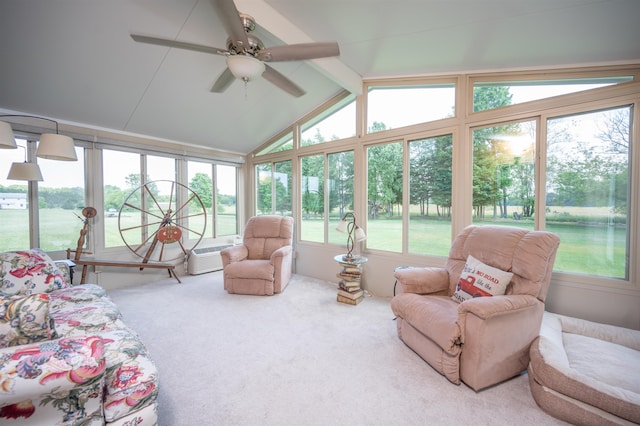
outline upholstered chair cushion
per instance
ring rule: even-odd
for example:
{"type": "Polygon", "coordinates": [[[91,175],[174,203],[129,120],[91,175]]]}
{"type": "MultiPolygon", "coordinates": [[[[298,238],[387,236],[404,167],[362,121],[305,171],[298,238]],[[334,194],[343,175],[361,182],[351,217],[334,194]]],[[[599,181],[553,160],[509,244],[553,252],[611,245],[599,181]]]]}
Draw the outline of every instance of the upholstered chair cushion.
{"type": "Polygon", "coordinates": [[[63,274],[54,262],[43,250],[37,248],[28,250],[13,252],[6,252],[0,253],[0,294],[6,295],[25,295],[50,292],[54,290],[69,287],[70,285],[65,279],[63,274]]]}
{"type": "Polygon", "coordinates": [[[230,293],[261,295],[272,295],[283,291],[290,280],[292,272],[292,265],[293,217],[267,215],[252,217],[247,223],[244,232],[242,245],[230,247],[221,251],[224,271],[224,288],[230,293]]]}
{"type": "Polygon", "coordinates": [[[529,347],[538,334],[544,308],[544,303],[560,238],[551,233],[506,226],[471,226],[464,229],[455,239],[444,267],[414,268],[397,268],[394,275],[398,282],[398,294],[392,299],[391,306],[397,320],[398,335],[402,341],[454,384],[465,383],[474,390],[479,390],[513,377],[526,369],[529,361],[529,347]],[[489,297],[473,297],[460,301],[451,299],[469,258],[474,258],[483,264],[505,273],[505,282],[509,283],[504,294],[494,294],[489,297]]]}
{"type": "Polygon", "coordinates": [[[0,297],[0,348],[27,344],[50,339],[55,335],[49,313],[49,295],[45,293],[39,293],[26,296],[20,296],[0,297]]]}

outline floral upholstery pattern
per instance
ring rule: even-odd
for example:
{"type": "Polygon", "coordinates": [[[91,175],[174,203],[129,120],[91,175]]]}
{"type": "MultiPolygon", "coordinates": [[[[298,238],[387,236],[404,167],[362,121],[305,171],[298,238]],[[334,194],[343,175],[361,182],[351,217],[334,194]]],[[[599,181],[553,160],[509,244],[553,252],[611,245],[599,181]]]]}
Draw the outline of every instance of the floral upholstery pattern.
{"type": "Polygon", "coordinates": [[[25,344],[53,338],[54,332],[52,328],[49,313],[49,296],[45,293],[39,293],[26,296],[13,296],[4,298],[0,296],[0,348],[25,344]]]}
{"type": "Polygon", "coordinates": [[[4,293],[4,295],[28,295],[38,293],[45,293],[62,288],[66,288],[70,286],[69,282],[65,280],[61,271],[47,254],[38,248],[24,251],[0,253],[0,280],[2,280],[0,287],[0,293],[4,293]]]}
{"type": "Polygon", "coordinates": [[[42,414],[48,414],[50,410],[40,410],[40,407],[51,408],[61,411],[63,424],[76,424],[75,420],[82,420],[82,424],[102,424],[102,416],[103,385],[105,365],[103,340],[96,336],[86,336],[79,338],[63,338],[40,343],[13,347],[11,351],[1,353],[0,358],[0,393],[2,404],[0,411],[0,418],[3,422],[24,418],[33,421],[47,421],[42,414]],[[31,400],[22,400],[23,395],[34,392],[43,396],[38,402],[31,400]]]}
{"type": "Polygon", "coordinates": [[[158,391],[157,369],[138,335],[126,325],[117,307],[108,296],[103,288],[94,284],[71,286],[68,282],[68,270],[61,271],[42,250],[35,249],[12,253],[0,253],[0,424],[53,425],[153,425],[157,423],[156,403],[158,391]]]}

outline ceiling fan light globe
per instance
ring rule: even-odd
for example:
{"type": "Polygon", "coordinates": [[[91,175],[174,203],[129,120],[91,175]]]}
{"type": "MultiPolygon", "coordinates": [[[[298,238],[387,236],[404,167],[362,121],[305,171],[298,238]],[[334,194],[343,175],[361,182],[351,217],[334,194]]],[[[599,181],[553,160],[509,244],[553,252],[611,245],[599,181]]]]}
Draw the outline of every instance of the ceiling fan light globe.
{"type": "Polygon", "coordinates": [[[226,58],[227,66],[233,75],[238,79],[245,81],[245,82],[254,80],[260,77],[265,70],[265,66],[263,62],[253,57],[244,55],[231,55],[226,58]]]}

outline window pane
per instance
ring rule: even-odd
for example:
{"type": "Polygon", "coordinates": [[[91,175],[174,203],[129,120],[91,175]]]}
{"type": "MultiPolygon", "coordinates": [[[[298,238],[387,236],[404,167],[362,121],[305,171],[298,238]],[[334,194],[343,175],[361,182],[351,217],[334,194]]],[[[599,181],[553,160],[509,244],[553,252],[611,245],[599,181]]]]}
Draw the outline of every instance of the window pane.
{"type": "Polygon", "coordinates": [[[216,165],[216,179],[217,196],[216,216],[217,232],[219,236],[224,235],[232,235],[237,234],[237,168],[232,166],[220,165],[216,165]]]}
{"type": "Polygon", "coordinates": [[[558,270],[620,278],[628,278],[628,222],[630,207],[628,198],[630,181],[629,171],[631,139],[630,134],[632,111],[631,106],[615,109],[557,118],[548,120],[547,151],[547,198],[546,229],[558,234],[562,238],[554,268],[558,270]]]}
{"type": "MultiPolygon", "coordinates": [[[[21,163],[25,161],[26,155],[26,147],[27,141],[16,139],[17,145],[24,148],[12,149],[3,149],[0,158],[0,169],[2,173],[0,177],[0,232],[2,236],[0,239],[0,250],[5,251],[12,251],[21,249],[30,248],[29,237],[30,232],[29,219],[28,182],[24,181],[10,180],[6,179],[12,163],[16,162],[21,163]]],[[[77,225],[77,220],[72,225],[77,225]]]]}
{"type": "MultiPolygon", "coordinates": [[[[198,225],[195,229],[202,230],[202,221],[206,220],[206,228],[205,233],[205,237],[214,237],[213,214],[213,165],[210,163],[206,163],[193,161],[189,161],[187,165],[188,175],[188,187],[197,194],[202,202],[207,212],[206,219],[201,216],[193,219],[198,219],[198,225]]],[[[198,238],[191,231],[188,238],[198,238]]]]}
{"type": "Polygon", "coordinates": [[[367,133],[371,133],[445,118],[454,116],[455,106],[455,84],[442,84],[439,85],[371,87],[367,95],[367,133]]]}
{"type": "Polygon", "coordinates": [[[324,242],[324,155],[315,155],[301,158],[301,206],[302,210],[301,235],[301,240],[320,242],[324,242]]]}
{"type": "Polygon", "coordinates": [[[292,181],[293,177],[292,172],[292,163],[291,160],[275,163],[275,197],[276,201],[275,212],[281,215],[290,216],[292,215],[292,181]]]}
{"type": "Polygon", "coordinates": [[[354,170],[354,155],[353,151],[345,151],[347,152],[334,153],[328,155],[328,169],[329,177],[328,181],[329,189],[329,203],[330,209],[328,237],[329,243],[340,244],[346,244],[346,236],[336,230],[339,222],[346,212],[353,212],[354,170]]]}
{"type": "Polygon", "coordinates": [[[285,135],[269,145],[269,146],[262,150],[257,153],[256,156],[259,156],[271,153],[285,151],[293,149],[293,135],[291,131],[285,135]]]}
{"type": "Polygon", "coordinates": [[[535,121],[528,121],[473,130],[473,223],[493,222],[533,229],[533,220],[535,212],[535,152],[535,121]]]}
{"type": "Polygon", "coordinates": [[[367,239],[366,244],[367,248],[377,249],[398,252],[402,252],[402,178],[403,151],[401,142],[387,144],[369,147],[367,151],[368,195],[368,202],[369,214],[367,228],[367,239]]]}
{"type": "MultiPolygon", "coordinates": [[[[80,214],[85,206],[84,149],[76,147],[75,150],[78,161],[60,161],[44,159],[38,159],[38,163],[41,169],[44,180],[38,184],[40,247],[46,251],[66,250],[67,248],[76,249],[85,218],[80,214]]],[[[89,219],[88,226],[93,227],[95,223],[93,219],[89,219]]],[[[89,241],[85,239],[83,247],[87,247],[89,241]]]]}
{"type": "Polygon", "coordinates": [[[271,214],[272,210],[272,182],[271,163],[263,164],[256,165],[256,214],[263,215],[271,214]]]}
{"type": "Polygon", "coordinates": [[[633,80],[633,76],[617,76],[613,77],[570,79],[536,80],[492,82],[474,82],[474,102],[473,111],[477,112],[509,105],[522,103],[547,98],[555,96],[578,92],[621,83],[633,80]],[[501,104],[497,104],[489,102],[485,102],[483,95],[488,93],[509,93],[509,101],[501,104]]]}
{"type": "Polygon", "coordinates": [[[301,146],[307,146],[334,140],[347,138],[355,136],[356,113],[355,112],[355,96],[349,96],[332,107],[327,109],[317,116],[301,125],[301,146]]]}
{"type": "MultiPolygon", "coordinates": [[[[118,222],[118,213],[125,199],[132,191],[140,186],[140,154],[109,150],[103,150],[103,166],[104,200],[106,212],[104,226],[105,247],[117,247],[125,245],[120,233],[118,222]]],[[[134,226],[139,220],[140,214],[127,208],[120,216],[122,227],[134,226]]],[[[130,242],[141,242],[140,236],[130,242]]]]}
{"type": "Polygon", "coordinates": [[[451,243],[452,166],[452,134],[442,136],[417,140],[409,142],[410,156],[410,203],[409,226],[409,253],[447,256],[449,252],[451,243]]]}

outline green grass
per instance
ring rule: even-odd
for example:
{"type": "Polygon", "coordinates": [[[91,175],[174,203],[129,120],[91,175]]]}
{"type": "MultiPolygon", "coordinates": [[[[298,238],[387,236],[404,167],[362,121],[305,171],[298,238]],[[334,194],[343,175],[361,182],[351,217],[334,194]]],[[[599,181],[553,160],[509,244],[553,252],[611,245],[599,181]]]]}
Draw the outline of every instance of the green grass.
{"type": "MultiPolygon", "coordinates": [[[[83,223],[76,215],[81,216],[81,210],[47,209],[40,209],[40,228],[41,238],[40,247],[47,251],[65,250],[69,248],[75,249],[83,223]]],[[[29,219],[27,210],[0,209],[0,231],[2,235],[0,242],[0,251],[6,251],[20,249],[29,247],[29,219]]],[[[100,218],[96,221],[91,221],[89,226],[105,226],[105,247],[119,247],[125,245],[119,230],[117,213],[112,218],[107,214],[102,215],[99,211],[100,218]]],[[[236,216],[232,214],[220,214],[218,218],[218,235],[236,235],[236,216]]],[[[123,218],[123,227],[137,225],[139,219],[133,214],[125,214],[123,218]]],[[[202,230],[204,218],[192,218],[191,227],[195,230],[202,230]]],[[[212,236],[211,212],[208,213],[205,236],[212,236]]]]}
{"type": "MultiPolygon", "coordinates": [[[[561,240],[555,264],[555,270],[620,278],[625,278],[627,245],[625,225],[608,226],[583,219],[597,217],[580,212],[573,222],[566,220],[568,215],[562,214],[562,221],[547,221],[546,229],[559,235],[561,240]]],[[[41,247],[47,251],[62,250],[75,247],[83,224],[74,213],[80,215],[80,211],[57,209],[40,209],[41,247]]],[[[416,254],[447,256],[451,241],[451,223],[447,220],[425,219],[412,215],[409,226],[409,253],[416,254]]],[[[402,249],[402,220],[398,217],[388,219],[384,218],[368,221],[366,247],[372,249],[400,253],[402,249]]],[[[0,231],[2,235],[0,250],[5,251],[29,247],[28,233],[29,229],[28,211],[24,210],[0,210],[0,231]]],[[[324,242],[324,221],[319,219],[303,219],[301,237],[304,241],[324,242]]],[[[118,215],[114,217],[104,217],[97,222],[105,226],[105,241],[107,247],[124,246],[118,227],[118,215]]],[[[218,216],[219,235],[235,235],[235,215],[223,215],[218,216]]],[[[346,235],[337,232],[332,225],[329,230],[329,243],[342,245],[346,244],[346,235]]],[[[527,220],[498,219],[499,223],[533,229],[533,221],[527,220]]],[[[212,235],[209,212],[206,235],[212,235]]],[[[496,222],[492,220],[474,221],[478,224],[496,222]]],[[[201,229],[201,225],[195,222],[194,229],[201,229]]]]}
{"type": "MultiPolygon", "coordinates": [[[[588,225],[581,223],[561,223],[549,222],[546,229],[559,235],[561,242],[554,266],[554,270],[583,274],[588,274],[619,278],[625,278],[626,228],[619,226],[613,227],[588,225]]],[[[451,223],[447,220],[422,219],[412,217],[410,221],[409,244],[409,253],[442,256],[447,256],[450,248],[451,240],[451,223]]],[[[402,220],[397,218],[369,220],[367,224],[367,233],[366,248],[400,253],[402,249],[402,220]]],[[[323,242],[323,221],[319,219],[307,219],[302,222],[303,239],[307,241],[323,242]]],[[[498,219],[492,220],[473,221],[477,224],[496,223],[533,229],[533,222],[529,220],[498,219]]],[[[346,236],[335,231],[335,239],[329,241],[346,245],[346,236]]]]}

